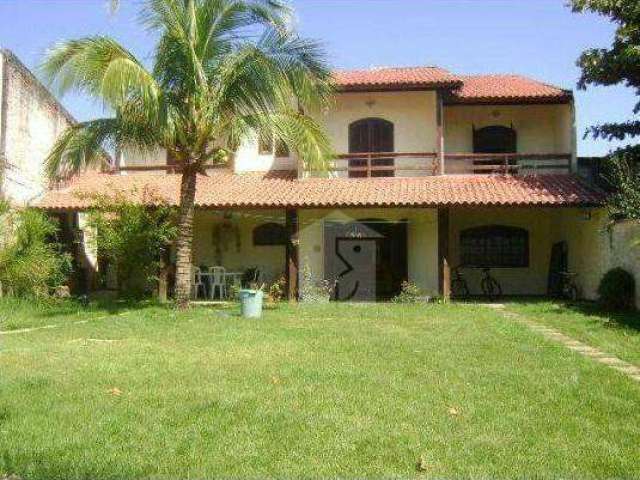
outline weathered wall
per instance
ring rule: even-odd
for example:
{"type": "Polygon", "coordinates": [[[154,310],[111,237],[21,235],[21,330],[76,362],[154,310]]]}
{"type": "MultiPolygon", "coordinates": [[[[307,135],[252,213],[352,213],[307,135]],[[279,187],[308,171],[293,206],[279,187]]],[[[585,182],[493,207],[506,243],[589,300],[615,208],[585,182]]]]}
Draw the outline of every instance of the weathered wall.
{"type": "Polygon", "coordinates": [[[73,119],[53,97],[13,54],[5,50],[0,50],[0,82],[1,86],[0,99],[0,154],[2,165],[2,193],[4,197],[19,205],[27,204],[41,195],[48,184],[44,172],[44,161],[59,134],[73,123],[73,119]]]}
{"type": "Polygon", "coordinates": [[[415,209],[354,209],[332,210],[299,210],[300,232],[299,256],[301,269],[308,268],[315,279],[324,278],[324,221],[341,221],[348,222],[359,219],[377,219],[393,221],[404,219],[408,221],[408,272],[409,280],[415,283],[427,294],[437,294],[438,290],[437,225],[437,211],[433,209],[415,209]]]}
{"type": "Polygon", "coordinates": [[[620,222],[614,225],[610,237],[610,241],[606,263],[607,270],[611,268],[620,267],[625,269],[634,275],[636,282],[636,306],[640,308],[640,222],[636,221],[629,221],[625,222],[620,222]]]}

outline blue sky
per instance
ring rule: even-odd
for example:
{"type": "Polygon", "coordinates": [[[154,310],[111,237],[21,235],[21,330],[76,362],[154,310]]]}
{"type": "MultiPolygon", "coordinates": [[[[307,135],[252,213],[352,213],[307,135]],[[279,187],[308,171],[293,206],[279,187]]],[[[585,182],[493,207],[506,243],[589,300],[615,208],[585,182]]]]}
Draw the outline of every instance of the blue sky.
{"type": "MultiPolygon", "coordinates": [[[[615,27],[605,18],[590,14],[573,14],[564,0],[294,0],[298,25],[302,35],[322,41],[332,65],[339,68],[408,65],[438,65],[457,73],[520,73],[574,90],[580,72],[574,62],[584,48],[609,46],[615,27]]],[[[0,46],[11,49],[33,70],[40,63],[47,48],[57,41],[93,34],[107,34],[115,37],[143,59],[150,58],[153,42],[135,21],[139,0],[124,0],[121,9],[111,16],[105,0],[0,0],[0,46]]],[[[582,138],[582,134],[589,124],[629,119],[635,99],[632,91],[624,87],[607,87],[576,91],[580,155],[599,155],[607,152],[614,144],[582,138]]],[[[101,106],[76,96],[67,96],[61,101],[80,120],[101,116],[101,106]]]]}

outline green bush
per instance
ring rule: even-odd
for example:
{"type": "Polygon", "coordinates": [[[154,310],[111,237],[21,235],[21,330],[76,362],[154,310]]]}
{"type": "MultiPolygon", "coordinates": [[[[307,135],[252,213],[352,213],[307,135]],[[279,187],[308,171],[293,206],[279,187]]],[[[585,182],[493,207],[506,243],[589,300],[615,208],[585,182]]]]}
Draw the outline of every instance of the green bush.
{"type": "Polygon", "coordinates": [[[399,294],[392,298],[392,302],[397,303],[417,303],[424,300],[424,296],[419,287],[415,283],[407,281],[403,281],[401,285],[401,291],[399,294]]]}
{"type": "Polygon", "coordinates": [[[608,271],[603,277],[598,288],[599,304],[605,309],[611,311],[619,311],[632,309],[635,305],[635,289],[636,287],[635,280],[632,274],[621,268],[615,268],[608,271]]]}
{"type": "Polygon", "coordinates": [[[3,205],[2,224],[3,228],[2,243],[0,247],[0,280],[4,292],[20,297],[47,296],[58,286],[63,285],[71,271],[71,257],[67,254],[63,253],[60,245],[54,241],[57,231],[57,227],[43,212],[33,209],[26,209],[18,211],[12,211],[3,205]]]}
{"type": "Polygon", "coordinates": [[[93,196],[96,207],[89,213],[89,224],[97,234],[96,238],[99,257],[107,260],[115,269],[120,293],[128,297],[138,297],[150,293],[157,284],[161,257],[177,236],[177,229],[175,219],[175,209],[165,204],[159,198],[146,198],[145,203],[155,205],[151,207],[131,202],[125,193],[113,196],[93,196]]]}

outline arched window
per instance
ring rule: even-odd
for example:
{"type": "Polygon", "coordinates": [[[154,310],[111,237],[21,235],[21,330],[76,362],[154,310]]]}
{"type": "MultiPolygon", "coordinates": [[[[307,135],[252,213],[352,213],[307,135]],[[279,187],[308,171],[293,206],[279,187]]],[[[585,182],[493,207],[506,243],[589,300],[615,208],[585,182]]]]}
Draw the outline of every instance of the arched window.
{"type": "MultiPolygon", "coordinates": [[[[394,124],[387,120],[380,118],[366,118],[355,121],[349,125],[349,153],[392,152],[394,152],[394,124]]],[[[371,162],[371,166],[380,167],[388,166],[393,168],[394,162],[394,158],[374,158],[371,162]]],[[[349,159],[349,168],[367,167],[367,163],[366,159],[359,158],[349,159]]],[[[394,170],[391,169],[387,170],[378,170],[372,171],[370,176],[393,176],[394,170]]],[[[367,171],[357,170],[349,171],[349,177],[364,177],[368,176],[367,171]]]]}
{"type": "Polygon", "coordinates": [[[515,227],[495,225],[470,228],[462,231],[460,235],[460,261],[463,266],[472,267],[503,267],[520,268],[529,266],[529,234],[527,230],[515,227]]]}
{"type": "Polygon", "coordinates": [[[473,145],[474,153],[513,153],[517,152],[517,136],[516,131],[512,128],[499,125],[493,125],[473,130],[473,145]]]}
{"type": "Polygon", "coordinates": [[[282,245],[286,245],[287,241],[287,232],[285,226],[273,222],[269,222],[256,226],[253,231],[253,244],[257,246],[282,245]]]}

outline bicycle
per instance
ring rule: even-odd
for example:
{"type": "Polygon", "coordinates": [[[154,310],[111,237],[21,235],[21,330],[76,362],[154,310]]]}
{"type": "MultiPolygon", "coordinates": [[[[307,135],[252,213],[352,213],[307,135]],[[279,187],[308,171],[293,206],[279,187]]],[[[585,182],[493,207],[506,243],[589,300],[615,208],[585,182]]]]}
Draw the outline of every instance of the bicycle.
{"type": "Polygon", "coordinates": [[[451,291],[452,295],[457,298],[466,299],[470,296],[470,292],[467,283],[462,274],[460,270],[461,266],[452,269],[451,291]]]}
{"type": "Polygon", "coordinates": [[[490,268],[486,267],[482,269],[484,275],[481,281],[481,287],[483,294],[491,300],[493,300],[502,296],[502,289],[500,284],[495,278],[491,276],[490,272],[490,268]]]}
{"type": "Polygon", "coordinates": [[[577,274],[573,272],[558,272],[561,280],[561,289],[560,289],[562,297],[563,297],[573,302],[577,301],[579,296],[579,292],[578,287],[575,281],[577,274]]]}

